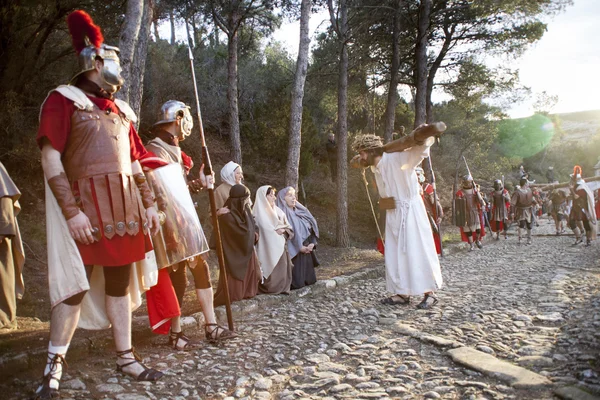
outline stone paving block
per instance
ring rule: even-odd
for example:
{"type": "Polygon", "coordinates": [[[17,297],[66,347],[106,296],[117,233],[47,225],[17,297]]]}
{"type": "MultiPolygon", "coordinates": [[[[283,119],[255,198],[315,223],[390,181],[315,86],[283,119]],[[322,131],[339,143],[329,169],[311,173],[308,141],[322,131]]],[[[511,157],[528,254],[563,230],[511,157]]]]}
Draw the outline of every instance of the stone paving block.
{"type": "Polygon", "coordinates": [[[562,399],[567,400],[600,400],[600,397],[591,394],[583,390],[573,386],[569,386],[567,387],[563,387],[556,390],[555,394],[562,399]]]}
{"type": "Polygon", "coordinates": [[[506,382],[513,387],[521,389],[528,389],[541,388],[552,384],[548,379],[534,372],[499,359],[491,355],[481,352],[469,347],[461,347],[455,349],[449,350],[448,353],[455,362],[477,371],[501,380],[506,382]]]}

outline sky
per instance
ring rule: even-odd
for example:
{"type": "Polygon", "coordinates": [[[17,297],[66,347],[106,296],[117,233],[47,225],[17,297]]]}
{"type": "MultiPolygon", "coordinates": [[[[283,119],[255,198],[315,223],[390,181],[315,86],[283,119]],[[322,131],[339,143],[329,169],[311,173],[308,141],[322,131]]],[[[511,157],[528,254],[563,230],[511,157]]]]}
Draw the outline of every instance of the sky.
{"type": "MultiPolygon", "coordinates": [[[[531,96],[520,103],[514,104],[507,112],[513,118],[525,117],[533,114],[533,104],[536,94],[545,91],[550,95],[558,95],[558,102],[551,112],[562,113],[600,109],[600,43],[598,29],[600,25],[600,0],[574,0],[574,4],[561,13],[544,21],[548,24],[547,31],[541,40],[531,46],[520,59],[511,62],[511,67],[519,69],[521,84],[531,89],[531,96]]],[[[295,59],[299,43],[299,22],[289,22],[283,24],[275,33],[273,39],[281,43],[295,59]]],[[[310,24],[311,48],[315,45],[315,38],[318,33],[326,30],[329,22],[327,12],[321,11],[311,16],[310,24]]],[[[166,38],[170,36],[169,23],[159,25],[160,36],[166,38]]],[[[183,26],[178,26],[176,32],[177,40],[185,40],[185,31],[183,26]]],[[[438,92],[433,95],[433,102],[449,99],[446,94],[438,92]]],[[[499,60],[490,60],[490,64],[497,64],[499,60]]],[[[408,95],[407,91],[400,90],[401,95],[408,95]]]]}
{"type": "MultiPolygon", "coordinates": [[[[561,113],[600,109],[600,43],[598,29],[600,22],[600,0],[574,0],[574,4],[568,7],[564,12],[545,21],[548,25],[547,30],[542,39],[530,47],[519,60],[513,61],[513,68],[519,69],[521,84],[531,89],[531,97],[507,110],[508,114],[514,118],[529,116],[533,113],[532,105],[536,94],[545,91],[551,95],[557,95],[559,100],[552,112],[561,113]]],[[[282,42],[287,50],[295,57],[298,50],[299,23],[284,23],[275,34],[275,40],[282,42]]],[[[327,29],[328,15],[324,12],[311,16],[310,27],[311,39],[315,38],[315,33],[327,29]]],[[[434,101],[448,98],[439,93],[433,97],[434,101]]],[[[310,44],[314,45],[314,39],[310,44]]]]}

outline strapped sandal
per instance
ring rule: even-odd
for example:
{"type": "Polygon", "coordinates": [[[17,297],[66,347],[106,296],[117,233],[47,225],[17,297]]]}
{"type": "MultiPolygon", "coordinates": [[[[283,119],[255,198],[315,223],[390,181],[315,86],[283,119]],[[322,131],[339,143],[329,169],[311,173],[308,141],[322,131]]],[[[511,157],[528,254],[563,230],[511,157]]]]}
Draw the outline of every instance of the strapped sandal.
{"type": "Polygon", "coordinates": [[[152,368],[147,367],[141,363],[141,359],[137,353],[135,352],[133,346],[131,349],[123,351],[117,351],[116,353],[118,358],[129,360],[133,360],[131,362],[127,363],[121,365],[117,364],[116,371],[132,377],[139,381],[149,381],[151,382],[159,380],[164,374],[161,372],[152,368]],[[135,376],[134,374],[124,371],[124,368],[137,363],[144,369],[139,375],[135,376]],[[123,356],[131,353],[134,358],[124,357],[123,356]]]}
{"type": "Polygon", "coordinates": [[[50,370],[47,374],[42,377],[42,381],[33,398],[35,400],[46,400],[48,399],[59,398],[60,396],[58,389],[51,388],[49,383],[53,380],[59,382],[59,378],[55,377],[55,375],[57,372],[57,364],[63,364],[66,368],[68,365],[63,355],[49,352],[48,354],[48,358],[50,366],[50,370]]]}
{"type": "Polygon", "coordinates": [[[395,295],[383,299],[379,302],[382,304],[387,305],[406,305],[410,304],[411,299],[410,296],[400,295],[395,295]],[[394,299],[396,298],[400,298],[398,300],[394,299]]]}
{"type": "Polygon", "coordinates": [[[581,238],[576,238],[575,242],[572,245],[572,246],[576,246],[581,243],[583,242],[583,237],[579,237],[581,238]]]}
{"type": "Polygon", "coordinates": [[[218,343],[235,338],[238,336],[235,332],[231,331],[228,329],[217,324],[205,324],[205,334],[206,340],[210,343],[218,343]],[[212,329],[209,327],[214,327],[212,329]]]}
{"type": "Polygon", "coordinates": [[[417,306],[418,309],[429,309],[436,305],[439,301],[439,299],[432,293],[427,293],[429,294],[425,294],[423,299],[417,306]],[[431,301],[428,300],[431,299],[431,301]]]}
{"type": "Polygon", "coordinates": [[[171,347],[176,350],[181,351],[189,350],[191,340],[181,331],[176,333],[171,331],[169,335],[169,339],[168,344],[171,347]]]}

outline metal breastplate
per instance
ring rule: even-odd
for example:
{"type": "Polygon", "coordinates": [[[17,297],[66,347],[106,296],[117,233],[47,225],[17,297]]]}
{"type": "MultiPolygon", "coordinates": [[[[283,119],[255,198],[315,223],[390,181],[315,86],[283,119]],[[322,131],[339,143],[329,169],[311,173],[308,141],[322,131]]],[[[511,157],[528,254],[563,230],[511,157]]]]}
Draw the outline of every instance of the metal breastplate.
{"type": "Polygon", "coordinates": [[[473,191],[473,193],[467,193],[465,190],[464,195],[464,197],[466,202],[467,210],[469,211],[477,207],[476,199],[476,195],[473,191]]]}
{"type": "Polygon", "coordinates": [[[65,171],[70,181],[101,175],[120,173],[131,175],[131,166],[129,137],[130,121],[126,118],[112,112],[107,113],[95,107],[90,111],[76,109],[71,118],[71,131],[68,142],[62,157],[65,171]]]}
{"type": "Polygon", "coordinates": [[[89,218],[93,228],[98,228],[98,233],[109,239],[116,235],[136,235],[142,229],[146,234],[147,224],[140,196],[132,176],[129,133],[130,121],[124,116],[110,112],[105,112],[94,106],[90,109],[76,109],[71,118],[71,130],[62,159],[66,174],[73,187],[75,196],[81,209],[89,218]]]}
{"type": "Polygon", "coordinates": [[[519,190],[518,192],[517,207],[526,208],[532,206],[533,200],[533,194],[531,190],[519,190]]]}
{"type": "Polygon", "coordinates": [[[503,191],[499,191],[501,192],[494,192],[493,197],[494,205],[496,205],[496,207],[499,207],[503,205],[504,203],[504,198],[503,191]]]}

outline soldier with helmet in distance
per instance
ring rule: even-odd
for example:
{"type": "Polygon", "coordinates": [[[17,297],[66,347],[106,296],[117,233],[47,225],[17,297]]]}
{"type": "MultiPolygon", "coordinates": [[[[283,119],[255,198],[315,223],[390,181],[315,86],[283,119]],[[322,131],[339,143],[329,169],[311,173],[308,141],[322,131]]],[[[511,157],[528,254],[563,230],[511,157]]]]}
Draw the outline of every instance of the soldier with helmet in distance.
{"type": "Polygon", "coordinates": [[[456,225],[460,228],[462,240],[469,243],[470,251],[474,251],[474,242],[480,250],[483,246],[480,239],[485,235],[485,230],[483,220],[483,213],[482,208],[486,205],[480,193],[474,185],[472,175],[467,175],[463,177],[461,189],[457,191],[455,200],[457,216],[456,221],[456,225]]]}
{"type": "Polygon", "coordinates": [[[504,187],[502,180],[496,179],[493,185],[494,189],[491,194],[492,203],[491,218],[491,228],[496,234],[496,240],[500,240],[500,232],[502,229],[505,239],[508,238],[507,234],[510,203],[510,194],[504,187]]]}
{"type": "Polygon", "coordinates": [[[126,102],[112,98],[125,82],[120,75],[119,49],[104,44],[101,30],[84,11],[75,11],[68,16],[67,21],[79,59],[79,71],[68,85],[62,85],[51,91],[42,106],[37,140],[42,152],[42,165],[47,182],[46,197],[49,284],[52,308],[47,362],[41,384],[36,392],[36,399],[49,399],[57,396],[67,349],[78,324],[88,329],[104,329],[111,326],[117,355],[116,370],[141,381],[157,381],[163,373],[145,366],[134,352],[131,337],[131,310],[142,303],[139,291],[130,291],[130,283],[148,271],[148,276],[157,270],[152,258],[146,259],[146,253],[152,249],[147,233],[158,231],[158,216],[153,206],[154,199],[138,161],[146,152],[134,127],[136,116],[126,102]],[[93,290],[98,285],[105,288],[93,290]]]}

